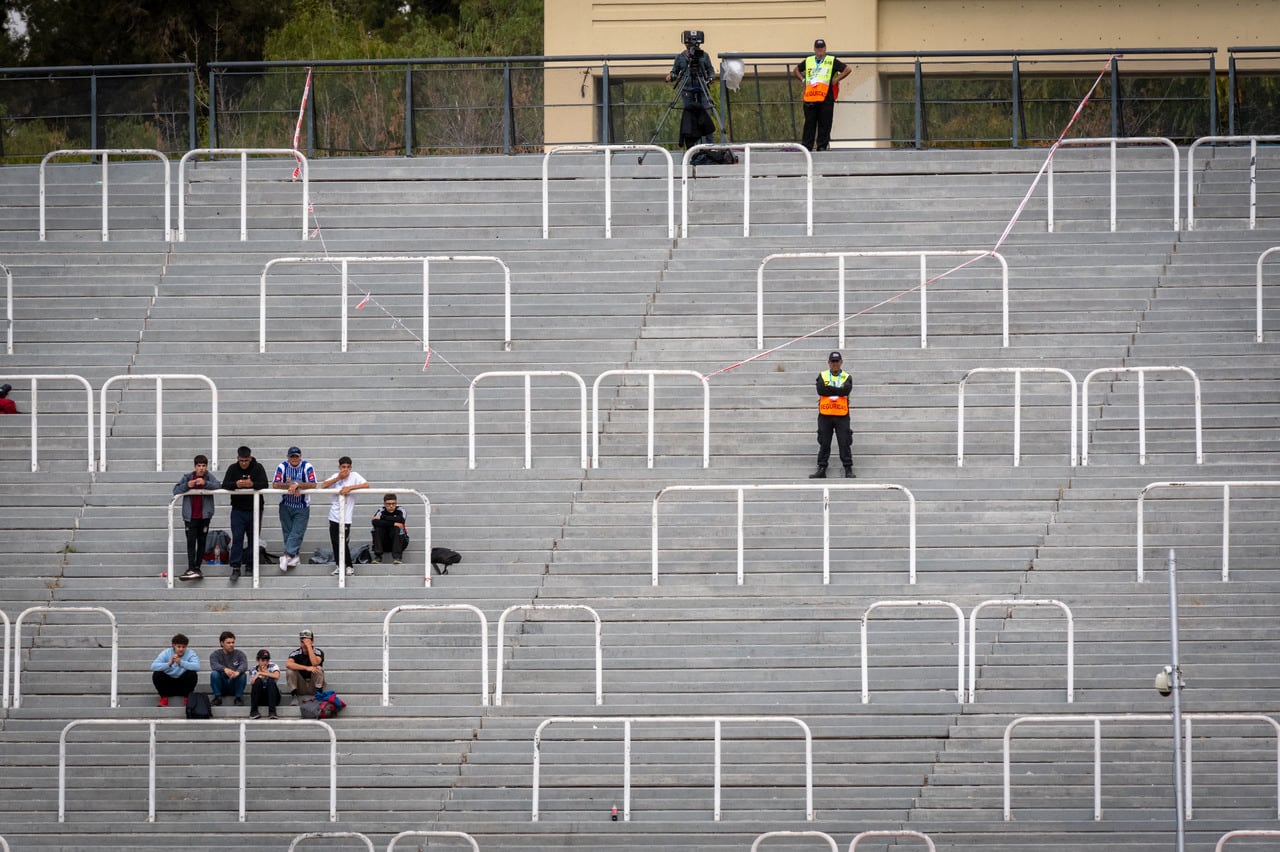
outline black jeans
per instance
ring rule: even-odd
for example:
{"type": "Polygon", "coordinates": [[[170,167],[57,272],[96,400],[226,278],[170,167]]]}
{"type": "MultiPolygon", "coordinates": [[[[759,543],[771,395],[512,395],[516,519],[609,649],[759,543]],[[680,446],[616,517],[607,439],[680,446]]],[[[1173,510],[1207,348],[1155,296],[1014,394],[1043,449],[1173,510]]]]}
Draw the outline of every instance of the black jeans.
{"type": "Polygon", "coordinates": [[[373,531],[373,551],[375,556],[379,558],[385,553],[389,551],[394,559],[401,559],[405,545],[406,538],[398,527],[391,526],[387,527],[374,526],[373,531]]]}
{"type": "Polygon", "coordinates": [[[172,677],[163,672],[153,671],[152,675],[153,685],[161,697],[168,697],[187,696],[198,687],[198,674],[193,671],[185,671],[178,677],[172,677]]]}
{"type": "Polygon", "coordinates": [[[266,704],[270,713],[275,713],[276,709],[280,702],[281,696],[276,679],[258,677],[251,686],[251,701],[250,714],[258,713],[260,705],[266,704]]]}
{"type": "Polygon", "coordinates": [[[825,469],[828,465],[830,455],[832,435],[834,433],[838,441],[841,463],[846,468],[852,467],[852,438],[849,415],[831,415],[819,414],[817,432],[819,447],[817,458],[817,466],[825,469]]]}
{"type": "Polygon", "coordinates": [[[211,519],[195,519],[184,522],[186,530],[187,569],[199,570],[202,563],[205,550],[206,539],[211,519]]]}
{"type": "MultiPolygon", "coordinates": [[[[335,563],[337,559],[339,544],[339,522],[329,521],[329,531],[331,544],[335,557],[335,563]]],[[[350,547],[350,524],[344,524],[345,529],[343,534],[345,538],[344,544],[345,566],[349,567],[353,565],[350,547]]]]}

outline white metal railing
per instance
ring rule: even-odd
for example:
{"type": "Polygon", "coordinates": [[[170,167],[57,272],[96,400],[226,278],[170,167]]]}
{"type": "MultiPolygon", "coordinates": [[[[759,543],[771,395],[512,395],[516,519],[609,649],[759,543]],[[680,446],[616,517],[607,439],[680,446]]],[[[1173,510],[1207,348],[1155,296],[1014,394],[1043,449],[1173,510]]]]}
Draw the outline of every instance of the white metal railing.
{"type": "Polygon", "coordinates": [[[8,709],[10,705],[10,661],[11,639],[11,625],[7,614],[0,610],[0,618],[3,622],[3,655],[2,659],[3,673],[0,679],[0,709],[8,709]]]}
{"type": "Polygon", "coordinates": [[[1222,534],[1221,578],[1224,582],[1229,580],[1230,506],[1230,490],[1232,486],[1247,487],[1280,487],[1280,481],[1272,480],[1231,480],[1221,481],[1175,482],[1170,481],[1150,483],[1142,488],[1137,499],[1136,507],[1137,523],[1137,582],[1144,582],[1144,510],[1146,495],[1157,488],[1222,488],[1223,521],[1222,534]]]}
{"type": "Polygon", "coordinates": [[[936,852],[936,847],[930,837],[924,833],[912,830],[872,830],[862,832],[853,838],[847,852],[855,852],[858,844],[864,839],[883,838],[908,838],[922,840],[929,852],[936,852]]]}
{"type": "Polygon", "coordinates": [[[691,158],[698,152],[715,149],[741,149],[743,153],[743,237],[750,237],[751,167],[751,150],[782,150],[797,151],[803,154],[806,161],[806,195],[805,200],[806,222],[806,236],[813,236],[813,163],[810,151],[798,143],[784,142],[779,143],[697,144],[687,149],[683,156],[681,166],[681,238],[687,238],[689,222],[688,208],[689,192],[689,172],[691,158]]]}
{"type": "Polygon", "coordinates": [[[185,170],[188,160],[195,156],[204,155],[213,156],[239,154],[240,160],[240,240],[247,241],[247,175],[249,155],[269,155],[291,157],[299,163],[302,188],[301,215],[301,240],[308,240],[308,217],[310,210],[309,185],[309,162],[306,156],[295,149],[283,148],[201,148],[186,152],[179,161],[177,194],[178,198],[178,241],[185,241],[185,197],[186,193],[185,170]]]}
{"type": "MultiPolygon", "coordinates": [[[[1030,716],[1016,718],[1006,726],[1003,737],[1003,785],[1004,821],[1011,821],[1011,773],[1010,768],[1011,736],[1016,727],[1026,724],[1065,724],[1085,722],[1092,722],[1094,743],[1094,820],[1102,820],[1101,789],[1101,722],[1170,722],[1172,714],[1137,714],[1130,715],[1030,716]]],[[[1192,799],[1192,777],[1191,732],[1192,721],[1264,722],[1270,725],[1277,737],[1277,769],[1280,774],[1280,724],[1270,716],[1259,714],[1231,714],[1198,713],[1183,714],[1185,747],[1184,786],[1186,796],[1184,816],[1187,820],[1193,818],[1192,799]]],[[[1280,818],[1280,776],[1277,782],[1277,813],[1280,818]]]]}
{"type": "Polygon", "coordinates": [[[1263,837],[1280,838],[1280,830],[1254,829],[1241,829],[1227,832],[1218,841],[1215,847],[1215,852],[1221,852],[1229,841],[1236,838],[1263,837]]]}
{"type": "Polygon", "coordinates": [[[643,375],[648,377],[647,435],[647,467],[653,469],[655,425],[654,421],[655,401],[655,376],[692,376],[700,382],[703,390],[703,441],[702,468],[708,468],[709,461],[710,390],[708,380],[696,370],[630,369],[617,369],[603,372],[594,381],[592,387],[592,468],[599,468],[599,427],[600,423],[599,390],[601,382],[608,376],[629,376],[643,375]]]}
{"type": "Polygon", "coordinates": [[[780,830],[766,832],[757,836],[752,843],[751,852],[758,852],[762,844],[766,840],[774,838],[818,838],[825,842],[832,852],[839,852],[836,842],[830,835],[825,832],[815,830],[801,831],[780,830]]]}
{"type": "Polygon", "coordinates": [[[1098,374],[1113,374],[1134,373],[1138,374],[1138,402],[1139,456],[1140,464],[1146,465],[1145,375],[1149,372],[1182,372],[1189,376],[1193,382],[1194,396],[1195,443],[1196,464],[1203,464],[1201,397],[1200,379],[1192,369],[1184,366],[1149,366],[1145,367],[1108,367],[1095,369],[1086,376],[1081,384],[1081,435],[1080,466],[1087,466],[1089,451],[1089,383],[1098,374]]]}
{"type": "Polygon", "coordinates": [[[862,615],[860,633],[861,687],[861,700],[863,704],[869,703],[868,618],[875,609],[890,607],[914,607],[939,606],[948,608],[954,612],[958,624],[957,647],[957,680],[956,695],[958,703],[964,704],[965,638],[965,617],[959,606],[951,602],[936,600],[886,600],[876,601],[869,605],[862,615]]]}
{"type": "Polygon", "coordinates": [[[97,156],[101,158],[101,179],[102,213],[101,238],[104,242],[109,240],[108,213],[108,165],[110,155],[129,155],[155,157],[162,163],[164,175],[164,238],[166,242],[172,240],[171,217],[171,168],[167,155],[155,149],[63,149],[49,152],[42,158],[39,169],[39,241],[46,241],[46,165],[51,159],[62,156],[97,156]]]}
{"type": "Polygon", "coordinates": [[[148,822],[155,822],[156,800],[156,782],[157,726],[190,725],[204,739],[210,726],[239,725],[239,821],[244,823],[246,812],[246,725],[274,731],[281,726],[318,726],[328,733],[329,741],[329,820],[335,822],[338,818],[336,806],[337,792],[337,741],[335,732],[327,722],[320,720],[278,720],[256,723],[247,719],[241,720],[210,719],[202,720],[110,719],[73,720],[62,729],[59,739],[58,822],[65,822],[67,753],[67,736],[75,727],[147,725],[149,733],[148,764],[148,822]]]}
{"type": "Polygon", "coordinates": [[[371,839],[361,832],[347,831],[319,832],[307,832],[296,835],[291,840],[287,852],[294,852],[304,841],[315,839],[319,840],[340,839],[359,839],[370,852],[375,852],[375,847],[371,839]]]}
{"type": "Polygon", "coordinates": [[[475,387],[482,379],[505,377],[522,377],[524,381],[524,411],[525,469],[531,468],[531,441],[532,429],[531,378],[535,376],[544,377],[564,376],[572,378],[580,387],[580,465],[584,470],[588,468],[587,447],[587,394],[585,382],[580,375],[572,371],[558,370],[533,370],[529,371],[490,371],[479,374],[470,381],[468,389],[468,469],[475,469],[475,387]]]}
{"type": "MultiPolygon", "coordinates": [[[[250,494],[286,496],[286,491],[269,487],[258,491],[213,489],[190,491],[173,496],[167,507],[167,547],[168,561],[165,575],[168,589],[174,588],[175,564],[175,538],[174,509],[180,500],[193,495],[213,495],[246,496],[250,494]]],[[[431,507],[429,499],[417,489],[392,484],[378,484],[380,489],[415,495],[423,501],[423,519],[424,539],[423,545],[424,587],[430,588],[432,584],[430,554],[432,545],[431,524],[431,507]]],[[[339,550],[335,555],[335,561],[338,568],[337,583],[339,589],[345,588],[346,582],[345,560],[346,524],[339,524],[339,550]]],[[[253,562],[252,574],[254,590],[260,588],[260,548],[256,546],[260,536],[255,532],[252,558],[253,562]]],[[[340,503],[340,510],[345,518],[345,496],[340,494],[341,488],[316,488],[305,491],[306,495],[338,495],[340,503]]],[[[253,530],[261,530],[260,502],[256,498],[253,502],[253,530]]]]}
{"type": "Polygon", "coordinates": [[[797,725],[803,734],[805,746],[805,817],[809,822],[814,820],[812,777],[812,734],[807,724],[798,718],[789,716],[706,716],[656,716],[646,717],[624,716],[562,717],[549,718],[540,723],[533,734],[532,822],[539,821],[541,742],[544,729],[555,723],[574,723],[598,726],[604,723],[622,723],[624,727],[624,794],[623,821],[630,821],[631,809],[631,736],[633,723],[693,724],[712,723],[714,728],[714,821],[721,819],[721,729],[723,723],[783,723],[797,725]]]}
{"type": "Polygon", "coordinates": [[[38,385],[41,380],[69,380],[77,382],[84,388],[86,401],[87,455],[87,470],[94,473],[96,467],[94,441],[93,393],[91,385],[84,377],[73,374],[18,374],[0,376],[2,379],[13,381],[31,381],[28,403],[31,433],[31,472],[38,472],[38,385]]]}
{"type": "Polygon", "coordinates": [[[1188,232],[1194,229],[1194,157],[1197,148],[1204,144],[1250,142],[1249,171],[1249,230],[1256,229],[1257,187],[1257,142],[1280,142],[1280,135],[1238,135],[1236,136],[1207,136],[1196,139],[1187,150],[1187,209],[1186,224],[1188,232]]]}
{"type": "Polygon", "coordinates": [[[156,388],[155,420],[156,428],[156,472],[163,471],[162,447],[163,443],[163,381],[168,380],[188,380],[205,382],[211,393],[211,421],[210,468],[216,470],[218,466],[218,390],[216,384],[208,376],[200,374],[123,374],[109,377],[100,388],[99,471],[107,471],[107,393],[110,386],[117,382],[136,380],[154,380],[156,388]]]}
{"type": "Polygon", "coordinates": [[[968,699],[969,703],[976,703],[976,668],[977,664],[976,641],[976,626],[978,615],[982,609],[991,606],[1038,606],[1057,607],[1066,618],[1066,697],[1067,703],[1073,703],[1074,697],[1074,622],[1071,610],[1065,603],[1051,599],[993,599],[980,602],[971,610],[969,618],[969,684],[968,699]]]}
{"type": "Polygon", "coordinates": [[[660,153],[665,158],[667,167],[667,204],[668,222],[667,235],[669,239],[675,237],[674,216],[674,164],[670,152],[661,146],[646,144],[617,144],[607,145],[584,144],[555,146],[545,153],[542,162],[542,235],[544,239],[549,238],[549,163],[552,155],[563,153],[581,153],[604,152],[605,213],[604,226],[606,240],[612,236],[612,161],[614,153],[638,151],[660,153]]]}
{"type": "Polygon", "coordinates": [[[1262,271],[1264,260],[1273,253],[1280,252],[1280,245],[1263,251],[1256,262],[1256,284],[1255,307],[1256,321],[1255,342],[1262,343],[1264,338],[1263,319],[1263,304],[1262,271]]]}
{"type": "Polygon", "coordinates": [[[969,370],[959,382],[958,399],[957,465],[962,468],[964,459],[965,413],[965,387],[971,376],[982,374],[1013,374],[1014,381],[1013,466],[1020,467],[1021,447],[1021,403],[1022,393],[1021,378],[1023,373],[1051,374],[1064,376],[1070,382],[1069,455],[1070,466],[1077,466],[1077,434],[1074,426],[1077,421],[1077,382],[1073,375],[1065,369],[1046,367],[980,367],[969,370]]]}
{"type": "MultiPolygon", "coordinates": [[[[1059,140],[1059,145],[1090,146],[1108,145],[1110,149],[1110,232],[1116,231],[1117,213],[1117,146],[1162,145],[1169,147],[1173,158],[1172,181],[1173,207],[1173,230],[1180,231],[1180,155],[1175,142],[1165,137],[1102,137],[1098,138],[1080,138],[1059,140]]],[[[1054,163],[1051,157],[1048,162],[1047,177],[1047,229],[1051,234],[1054,230],[1054,163]]]]}
{"type": "Polygon", "coordinates": [[[382,646],[383,650],[382,673],[382,692],[381,705],[385,707],[390,706],[390,625],[394,616],[405,611],[461,610],[475,613],[480,622],[481,644],[481,688],[482,706],[489,706],[488,628],[488,622],[484,613],[476,605],[456,604],[422,605],[412,604],[396,606],[389,610],[383,621],[382,646]]]}
{"type": "Polygon", "coordinates": [[[889,490],[901,492],[907,498],[908,512],[909,563],[909,584],[916,582],[916,511],[914,494],[903,485],[885,483],[859,483],[855,484],[777,484],[755,485],[684,485],[666,486],[657,493],[652,503],[651,548],[652,585],[657,587],[659,574],[658,561],[658,505],[663,496],[672,492],[715,492],[720,491],[737,492],[737,585],[744,583],[744,492],[749,491],[755,492],[774,491],[822,491],[823,549],[823,585],[830,583],[830,490],[889,490]]]}
{"type": "Polygon", "coordinates": [[[994,257],[1001,267],[1002,313],[1002,346],[1007,348],[1009,344],[1008,263],[998,251],[985,250],[919,250],[820,252],[791,252],[770,254],[761,261],[757,271],[757,348],[764,349],[764,269],[770,261],[780,259],[807,259],[836,258],[838,262],[838,346],[844,349],[846,312],[845,303],[845,259],[850,258],[876,258],[915,257],[919,259],[920,284],[917,288],[920,295],[921,348],[927,348],[927,259],[931,257],[994,257]]]}
{"type": "Polygon", "coordinates": [[[502,706],[503,688],[503,678],[505,662],[505,645],[504,634],[506,618],[513,612],[519,610],[525,612],[533,610],[580,610],[591,614],[594,624],[595,678],[595,705],[602,705],[602,670],[601,619],[594,608],[583,604],[563,604],[557,605],[535,604],[517,604],[506,608],[498,619],[495,653],[496,678],[495,683],[494,706],[502,706]]]}
{"type": "Polygon", "coordinates": [[[497,256],[465,255],[410,255],[406,256],[338,256],[316,257],[282,257],[267,261],[260,278],[259,308],[259,352],[266,352],[267,275],[276,264],[323,264],[338,265],[341,277],[341,352],[348,352],[348,319],[349,263],[422,263],[422,295],[423,317],[422,337],[423,351],[429,351],[429,266],[431,262],[494,262],[502,269],[504,280],[504,350],[511,350],[511,277],[509,267],[497,256]]]}
{"type": "Polygon", "coordinates": [[[29,607],[21,612],[14,621],[13,666],[12,679],[12,707],[16,709],[21,706],[21,656],[22,652],[21,631],[23,619],[29,614],[35,612],[54,612],[58,613],[77,612],[98,612],[107,616],[111,630],[110,685],[109,707],[114,708],[118,707],[118,661],[119,647],[118,626],[114,614],[107,608],[96,606],[42,606],[29,607]]]}
{"type": "Polygon", "coordinates": [[[461,831],[437,830],[407,830],[399,833],[390,839],[387,848],[387,852],[394,852],[399,840],[415,837],[465,840],[469,844],[474,852],[480,852],[480,847],[472,835],[461,831]]]}
{"type": "Polygon", "coordinates": [[[6,352],[10,355],[14,354],[14,326],[13,279],[12,270],[0,263],[0,268],[4,273],[6,284],[6,327],[7,345],[6,352]]]}

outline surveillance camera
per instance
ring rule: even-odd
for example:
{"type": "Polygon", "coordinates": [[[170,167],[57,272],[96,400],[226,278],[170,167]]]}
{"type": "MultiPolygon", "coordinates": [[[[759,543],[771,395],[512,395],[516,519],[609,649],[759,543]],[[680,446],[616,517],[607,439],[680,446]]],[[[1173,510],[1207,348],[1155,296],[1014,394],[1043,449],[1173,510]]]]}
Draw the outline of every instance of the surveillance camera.
{"type": "Polygon", "coordinates": [[[1174,687],[1173,676],[1173,671],[1170,666],[1166,666],[1159,671],[1155,678],[1154,686],[1161,696],[1167,697],[1171,695],[1174,687]]]}

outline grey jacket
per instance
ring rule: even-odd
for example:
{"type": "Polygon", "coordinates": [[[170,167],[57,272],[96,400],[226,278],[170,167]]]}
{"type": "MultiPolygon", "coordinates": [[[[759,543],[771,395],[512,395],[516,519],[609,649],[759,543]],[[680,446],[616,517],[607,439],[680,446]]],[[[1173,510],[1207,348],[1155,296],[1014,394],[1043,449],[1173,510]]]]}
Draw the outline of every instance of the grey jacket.
{"type": "MultiPolygon", "coordinates": [[[[187,472],[174,487],[172,492],[175,496],[185,494],[190,490],[189,482],[192,478],[193,472],[187,472]]],[[[204,495],[201,519],[208,519],[213,517],[215,510],[214,503],[215,499],[213,495],[204,495]]],[[[216,490],[221,488],[221,484],[216,475],[210,472],[206,474],[204,487],[194,490],[216,490]]],[[[182,502],[183,521],[192,521],[192,501],[190,497],[186,497],[182,502]]]]}

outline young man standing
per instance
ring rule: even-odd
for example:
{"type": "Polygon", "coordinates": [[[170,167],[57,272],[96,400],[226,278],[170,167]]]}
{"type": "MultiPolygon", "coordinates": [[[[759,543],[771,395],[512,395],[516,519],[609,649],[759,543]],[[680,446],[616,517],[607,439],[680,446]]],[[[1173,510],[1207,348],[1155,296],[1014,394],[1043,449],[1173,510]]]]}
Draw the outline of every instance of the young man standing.
{"type": "Polygon", "coordinates": [[[227,469],[222,479],[222,489],[239,493],[230,496],[231,540],[229,559],[231,568],[230,580],[234,582],[239,579],[242,570],[252,570],[257,530],[254,525],[254,499],[258,501],[260,518],[263,501],[261,496],[255,496],[252,492],[268,489],[269,484],[264,467],[254,458],[249,446],[240,446],[237,451],[237,459],[227,469]]]}
{"type": "Polygon", "coordinates": [[[336,562],[339,551],[339,524],[344,526],[342,551],[346,561],[339,564],[332,573],[336,576],[345,564],[347,574],[355,574],[350,548],[350,530],[356,498],[352,495],[355,491],[369,488],[369,483],[358,473],[353,471],[352,459],[348,456],[342,456],[338,461],[339,471],[324,481],[320,487],[326,489],[338,487],[339,494],[334,495],[328,516],[330,538],[336,562]]]}
{"type": "MultiPolygon", "coordinates": [[[[183,581],[202,580],[203,574],[201,568],[208,530],[215,511],[214,496],[197,493],[184,497],[182,504],[183,521],[185,525],[188,569],[178,578],[183,581]]],[[[202,454],[194,457],[192,472],[185,474],[172,490],[175,496],[193,491],[216,490],[222,484],[208,473],[208,458],[202,454]]]]}
{"type": "Polygon", "coordinates": [[[310,498],[304,492],[317,487],[314,467],[303,459],[299,446],[291,446],[287,452],[287,459],[276,467],[272,488],[288,492],[280,499],[279,514],[284,544],[284,552],[279,559],[279,568],[283,573],[300,563],[299,553],[309,520],[310,498]]]}
{"type": "Polygon", "coordinates": [[[244,652],[236,649],[236,636],[230,631],[223,631],[219,637],[220,647],[214,650],[210,657],[210,684],[213,697],[211,704],[221,706],[224,695],[232,695],[236,706],[242,706],[247,677],[248,662],[244,652]]]}

